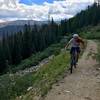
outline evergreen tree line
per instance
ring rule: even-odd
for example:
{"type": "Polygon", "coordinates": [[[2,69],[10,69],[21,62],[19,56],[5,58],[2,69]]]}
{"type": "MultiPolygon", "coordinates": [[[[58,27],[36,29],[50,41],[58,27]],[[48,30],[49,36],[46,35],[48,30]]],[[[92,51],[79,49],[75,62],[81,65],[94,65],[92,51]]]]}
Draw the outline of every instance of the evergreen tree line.
{"type": "Polygon", "coordinates": [[[24,28],[23,32],[21,32],[21,31],[16,34],[12,34],[11,36],[8,35],[4,35],[3,38],[0,43],[0,73],[4,73],[8,71],[9,69],[9,65],[14,65],[19,64],[22,60],[27,58],[31,56],[33,54],[41,51],[48,47],[50,44],[57,43],[60,39],[62,35],[60,30],[60,26],[53,21],[53,18],[52,21],[48,23],[50,24],[45,24],[41,26],[37,25],[34,25],[33,27],[29,25],[25,25],[24,28]]]}
{"type": "Polygon", "coordinates": [[[4,35],[2,40],[0,42],[0,73],[6,73],[4,72],[8,71],[8,67],[9,65],[18,64],[24,59],[29,57],[30,56],[34,53],[41,51],[48,47],[49,45],[59,41],[63,35],[71,35],[67,33],[70,33],[75,32],[79,29],[85,26],[85,27],[89,25],[98,25],[96,24],[100,23],[100,6],[98,6],[95,4],[89,7],[84,11],[82,11],[79,13],[74,17],[68,20],[62,20],[60,24],[55,23],[53,20],[47,24],[41,25],[43,26],[35,25],[32,28],[30,25],[26,25],[24,26],[24,30],[22,33],[21,31],[16,34],[12,34],[11,36],[7,35],[4,35]]]}
{"type": "Polygon", "coordinates": [[[79,13],[74,17],[69,19],[70,20],[62,20],[61,22],[61,26],[64,34],[65,33],[71,33],[76,32],[80,29],[84,27],[86,27],[90,25],[94,26],[98,24],[99,22],[100,24],[100,5],[96,6],[98,5],[95,3],[91,6],[88,6],[86,10],[84,10],[79,13]]]}

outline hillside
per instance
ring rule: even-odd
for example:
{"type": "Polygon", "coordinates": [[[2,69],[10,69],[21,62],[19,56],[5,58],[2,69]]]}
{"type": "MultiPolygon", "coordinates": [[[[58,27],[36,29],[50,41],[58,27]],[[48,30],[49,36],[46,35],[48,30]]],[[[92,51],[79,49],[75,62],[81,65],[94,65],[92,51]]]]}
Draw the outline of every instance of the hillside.
{"type": "MultiPolygon", "coordinates": [[[[55,100],[57,100],[53,98],[55,97],[55,91],[58,95],[57,94],[58,98],[62,98],[62,100],[64,100],[63,96],[62,96],[64,91],[65,95],[66,94],[68,90],[68,93],[73,92],[75,91],[69,89],[73,89],[75,88],[66,89],[62,87],[60,89],[59,86],[59,85],[61,86],[65,84],[65,87],[67,83],[69,88],[70,81],[79,80],[74,82],[76,82],[76,84],[83,83],[82,79],[83,80],[84,80],[84,86],[85,88],[85,84],[89,84],[92,82],[90,81],[85,81],[85,79],[89,78],[90,80],[93,75],[94,79],[93,82],[94,83],[90,85],[92,86],[98,81],[94,78],[96,78],[93,73],[98,74],[97,76],[99,77],[99,66],[94,67],[95,64],[99,64],[98,63],[96,60],[100,61],[100,57],[99,56],[100,52],[99,45],[98,46],[98,53],[97,50],[97,43],[96,42],[91,40],[91,41],[88,42],[87,47],[84,53],[79,62],[77,69],[75,69],[73,74],[71,75],[70,75],[68,70],[69,66],[69,51],[64,51],[60,52],[57,48],[59,46],[55,45],[57,47],[53,49],[56,50],[57,50],[58,53],[54,53],[57,54],[50,60],[46,63],[42,64],[42,66],[36,71],[32,71],[29,73],[23,74],[25,73],[13,74],[7,74],[0,76],[1,83],[0,90],[0,98],[2,100],[10,100],[16,98],[16,100],[34,100],[32,99],[37,100],[42,96],[44,99],[44,97],[48,92],[49,90],[53,88],[53,89],[55,90],[51,90],[51,93],[47,95],[46,100],[51,100],[51,97],[55,100]],[[57,85],[57,87],[54,86],[52,87],[52,83],[53,84],[56,83],[57,85]],[[82,75],[85,77],[83,79],[81,76],[82,75]],[[82,73],[85,69],[85,72],[82,74],[82,73]],[[87,78],[87,73],[89,74],[88,77],[87,78]],[[65,77],[64,80],[61,78],[65,77]],[[81,77],[78,78],[77,75],[81,77]],[[65,79],[67,80],[65,83],[65,79]],[[83,64],[81,63],[86,62],[83,64]],[[90,74],[92,74],[92,76],[91,76],[90,74]],[[60,83],[58,82],[59,80],[60,82],[60,83]],[[50,95],[52,95],[53,92],[53,96],[50,95]],[[90,69],[92,70],[87,70],[90,69]],[[58,90],[59,87],[59,92],[58,90]],[[96,70],[97,68],[97,72],[96,70]],[[66,75],[67,73],[67,77],[66,75]],[[80,73],[81,75],[79,75],[80,73]],[[86,74],[86,78],[85,76],[86,74]],[[61,92],[62,90],[63,92],[61,92]],[[60,95],[61,97],[59,97],[60,95]],[[80,83],[77,83],[78,82],[80,83]],[[88,83],[85,83],[86,82],[88,83]],[[8,99],[9,98],[11,99],[8,99]]],[[[100,26],[96,26],[94,27],[88,28],[88,32],[94,32],[94,30],[96,35],[97,33],[95,32],[99,29],[98,27],[100,26]]],[[[30,60],[30,58],[24,61],[20,66],[25,66],[25,64],[30,64],[31,59],[33,59],[32,56],[30,60]]],[[[83,88],[83,90],[81,91],[81,87],[76,87],[80,93],[84,93],[82,92],[83,91],[89,92],[83,88]]],[[[84,98],[93,98],[89,96],[84,94],[84,98]]],[[[73,83],[71,87],[75,87],[73,82],[71,83],[73,83]]],[[[82,34],[84,33],[84,36],[86,36],[84,32],[83,31],[82,34]]],[[[99,97],[97,94],[95,97],[97,96],[97,98],[99,97]]],[[[95,91],[93,87],[92,89],[94,91],[95,91]]],[[[60,49],[63,48],[62,46],[60,49]]],[[[89,85],[88,88],[90,88],[89,85]]],[[[93,93],[92,96],[94,96],[93,93]]],[[[74,94],[73,97],[74,99],[74,94]]],[[[16,68],[18,68],[17,66],[16,68]]],[[[67,94],[66,96],[68,96],[67,94]]],[[[77,96],[76,98],[78,98],[77,96]]],[[[97,100],[99,100],[98,98],[97,100]]],[[[100,35],[100,32],[99,33],[100,35]]],[[[45,52],[44,53],[45,55],[45,52]]]]}
{"type": "Polygon", "coordinates": [[[88,26],[80,29],[80,34],[83,38],[92,39],[100,39],[100,24],[99,24],[95,26],[88,26]]]}
{"type": "Polygon", "coordinates": [[[29,73],[25,75],[21,75],[20,77],[20,74],[16,75],[17,74],[8,74],[1,76],[0,75],[0,80],[2,85],[0,85],[0,99],[3,100],[12,100],[10,99],[14,100],[16,97],[16,99],[23,95],[24,95],[30,91],[30,90],[35,91],[31,93],[34,94],[31,96],[37,95],[35,94],[40,95],[40,93],[43,97],[46,94],[51,87],[53,83],[57,81],[63,74],[63,73],[68,67],[67,68],[69,60],[69,54],[67,53],[63,53],[63,52],[61,53],[60,54],[56,56],[52,59],[46,64],[41,66],[41,68],[36,72],[29,73]]]}

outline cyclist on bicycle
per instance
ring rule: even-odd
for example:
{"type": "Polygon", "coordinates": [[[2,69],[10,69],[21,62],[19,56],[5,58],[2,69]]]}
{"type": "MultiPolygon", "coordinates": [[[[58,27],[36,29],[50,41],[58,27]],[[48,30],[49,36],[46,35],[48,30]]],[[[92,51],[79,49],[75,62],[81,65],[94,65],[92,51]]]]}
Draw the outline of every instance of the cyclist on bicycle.
{"type": "Polygon", "coordinates": [[[77,55],[76,59],[76,62],[77,64],[80,53],[81,49],[80,51],[80,47],[81,43],[84,47],[84,42],[82,38],[80,38],[78,34],[74,34],[73,37],[68,43],[65,47],[65,49],[68,48],[68,47],[71,43],[71,47],[70,52],[72,58],[73,55],[72,54],[76,52],[77,53],[76,57],[77,55]]]}

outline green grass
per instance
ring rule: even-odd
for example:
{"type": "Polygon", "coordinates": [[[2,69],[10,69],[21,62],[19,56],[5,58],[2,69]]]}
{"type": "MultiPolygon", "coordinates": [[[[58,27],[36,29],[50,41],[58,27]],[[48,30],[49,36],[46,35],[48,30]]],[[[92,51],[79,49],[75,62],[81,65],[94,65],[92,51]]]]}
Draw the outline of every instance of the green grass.
{"type": "Polygon", "coordinates": [[[79,32],[80,32],[80,34],[83,38],[92,39],[100,39],[100,24],[96,25],[98,26],[90,26],[82,28],[79,32]]]}
{"type": "Polygon", "coordinates": [[[0,77],[0,100],[16,100],[14,99],[22,94],[24,99],[21,100],[27,100],[28,97],[28,100],[34,100],[30,98],[33,98],[35,94],[43,96],[49,91],[49,89],[53,86],[51,85],[57,81],[57,79],[61,78],[64,72],[68,67],[69,61],[69,53],[61,52],[63,53],[61,53],[53,58],[48,64],[46,64],[42,67],[35,73],[31,73],[24,76],[20,76],[20,77],[15,75],[9,76],[8,74],[1,76],[0,77]],[[29,92],[27,92],[27,88],[29,87],[32,86],[33,88],[33,90],[29,92]]]}
{"type": "Polygon", "coordinates": [[[32,55],[32,56],[24,60],[23,59],[21,63],[17,65],[12,65],[10,68],[12,69],[9,69],[13,71],[11,72],[17,72],[15,71],[26,69],[24,68],[29,68],[29,67],[38,65],[40,61],[50,56],[51,55],[58,55],[62,47],[63,48],[67,42],[67,39],[62,39],[59,43],[53,44],[44,50],[45,51],[39,52],[37,53],[32,55]]]}

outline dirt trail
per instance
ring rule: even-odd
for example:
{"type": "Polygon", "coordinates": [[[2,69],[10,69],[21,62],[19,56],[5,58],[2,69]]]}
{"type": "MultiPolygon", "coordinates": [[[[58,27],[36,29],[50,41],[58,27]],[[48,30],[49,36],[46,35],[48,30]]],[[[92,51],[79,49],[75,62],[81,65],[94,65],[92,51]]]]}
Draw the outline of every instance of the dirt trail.
{"type": "Polygon", "coordinates": [[[100,100],[100,69],[98,65],[97,67],[97,63],[95,59],[95,53],[97,53],[97,46],[96,42],[89,40],[87,44],[87,47],[83,55],[79,61],[79,62],[77,67],[78,68],[73,71],[73,74],[68,75],[62,80],[58,83],[58,86],[57,84],[53,86],[53,87],[49,93],[47,95],[44,100],[100,100]]]}

